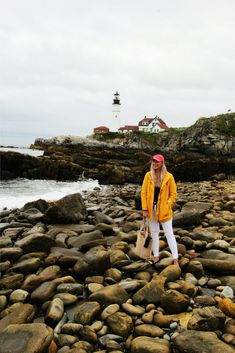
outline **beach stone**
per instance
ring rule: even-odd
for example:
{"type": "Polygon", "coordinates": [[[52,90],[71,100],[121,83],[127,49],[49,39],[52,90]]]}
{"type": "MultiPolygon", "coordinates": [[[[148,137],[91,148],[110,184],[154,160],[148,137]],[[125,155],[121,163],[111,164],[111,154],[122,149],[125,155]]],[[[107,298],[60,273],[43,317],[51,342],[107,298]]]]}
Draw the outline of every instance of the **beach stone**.
{"type": "Polygon", "coordinates": [[[170,282],[172,282],[176,280],[180,277],[181,273],[181,270],[179,266],[171,265],[169,266],[168,266],[159,273],[160,276],[166,277],[166,282],[172,281],[170,282]]]}
{"type": "Polygon", "coordinates": [[[28,230],[23,232],[23,237],[27,236],[34,233],[46,233],[47,229],[44,223],[40,222],[39,222],[33,226],[28,230]]]}
{"type": "Polygon", "coordinates": [[[226,226],[220,229],[220,231],[225,237],[234,238],[235,238],[235,225],[230,225],[232,226],[226,226]]]}
{"type": "Polygon", "coordinates": [[[223,330],[223,326],[225,322],[226,318],[226,317],[223,312],[214,306],[210,307],[205,307],[194,311],[192,316],[189,320],[188,323],[187,328],[191,330],[204,331],[206,331],[223,330]]]}
{"type": "Polygon", "coordinates": [[[87,286],[88,289],[90,293],[92,293],[96,292],[101,289],[105,287],[101,284],[95,283],[89,283],[87,286]]]}
{"type": "Polygon", "coordinates": [[[125,280],[121,280],[118,284],[128,292],[130,292],[134,291],[139,288],[142,287],[147,284],[147,281],[143,280],[139,280],[135,279],[131,280],[132,279],[129,279],[125,280]]]}
{"type": "Polygon", "coordinates": [[[224,329],[224,333],[228,333],[234,335],[235,337],[235,319],[229,319],[225,322],[224,329]]]}
{"type": "Polygon", "coordinates": [[[164,332],[160,327],[150,324],[143,324],[135,327],[134,331],[137,336],[141,336],[158,337],[163,337],[164,333],[164,332]]]}
{"type": "Polygon", "coordinates": [[[68,239],[67,243],[69,247],[74,247],[79,249],[80,248],[88,243],[92,241],[96,241],[99,239],[103,239],[104,237],[103,233],[99,230],[93,230],[92,232],[86,233],[81,234],[79,237],[72,237],[68,239]]]}
{"type": "Polygon", "coordinates": [[[50,251],[51,247],[55,246],[56,244],[55,240],[45,234],[39,233],[34,233],[24,238],[17,241],[16,241],[15,245],[23,250],[24,253],[33,252],[39,252],[39,251],[47,253],[50,251]]]}
{"type": "Polygon", "coordinates": [[[227,285],[230,286],[233,290],[235,293],[235,276],[231,276],[227,275],[229,276],[223,276],[219,277],[219,279],[223,285],[227,285]]]}
{"type": "Polygon", "coordinates": [[[23,233],[25,229],[25,227],[17,227],[19,228],[15,227],[17,228],[8,228],[3,231],[2,236],[8,238],[9,238],[8,241],[17,239],[17,237],[23,233]]]}
{"type": "Polygon", "coordinates": [[[54,296],[56,288],[56,284],[52,282],[48,281],[46,282],[44,282],[37,287],[31,294],[31,300],[34,301],[43,303],[44,302],[51,299],[54,296]]]}
{"type": "MultiPolygon", "coordinates": [[[[198,261],[200,261],[204,269],[214,274],[229,275],[235,275],[235,261],[234,261],[227,259],[221,259],[203,258],[198,258],[198,261]]],[[[227,254],[228,256],[230,255],[228,254],[227,254]]]]}
{"type": "Polygon", "coordinates": [[[191,273],[197,278],[199,278],[203,276],[204,274],[204,270],[202,265],[199,261],[195,260],[191,260],[193,261],[190,261],[186,269],[187,271],[187,272],[191,273]]]}
{"type": "Polygon", "coordinates": [[[108,317],[113,314],[119,311],[120,307],[118,304],[111,304],[107,306],[102,312],[100,316],[100,317],[102,320],[106,320],[107,318],[108,317]]]}
{"type": "Polygon", "coordinates": [[[4,295],[0,295],[0,313],[7,305],[7,297],[4,295]]]}
{"type": "Polygon", "coordinates": [[[87,251],[85,255],[84,256],[84,261],[88,262],[89,267],[88,265],[86,276],[91,275],[98,275],[103,274],[109,267],[110,269],[110,261],[109,252],[102,246],[96,246],[98,247],[94,247],[87,251]]]}
{"type": "Polygon", "coordinates": [[[163,294],[165,290],[164,287],[166,279],[166,277],[160,276],[158,276],[153,280],[140,289],[135,293],[134,294],[132,298],[134,304],[141,304],[144,300],[148,303],[159,303],[163,294]]]}
{"type": "Polygon", "coordinates": [[[230,345],[231,345],[235,346],[235,336],[231,334],[223,334],[221,337],[222,340],[226,343],[230,345]]]}
{"type": "Polygon", "coordinates": [[[152,324],[153,323],[153,319],[155,311],[156,310],[151,310],[151,311],[144,313],[141,318],[142,323],[148,324],[152,324]]]}
{"type": "Polygon", "coordinates": [[[118,269],[114,268],[110,268],[106,270],[104,274],[104,280],[106,283],[113,284],[120,281],[122,277],[122,272],[118,269]]]}
{"type": "Polygon", "coordinates": [[[9,298],[12,303],[21,302],[22,302],[22,303],[26,301],[29,295],[30,294],[26,291],[22,289],[16,289],[18,290],[14,290],[10,295],[9,298]]]}
{"type": "Polygon", "coordinates": [[[68,293],[78,295],[82,295],[83,293],[83,288],[84,288],[82,284],[78,283],[62,283],[57,286],[56,291],[58,293],[68,293]]]}
{"type": "Polygon", "coordinates": [[[168,288],[171,289],[175,289],[182,293],[183,294],[185,294],[192,298],[195,297],[198,291],[198,287],[196,287],[193,283],[181,280],[180,280],[176,283],[180,285],[180,288],[168,288]]]}
{"type": "Polygon", "coordinates": [[[30,223],[35,224],[40,221],[43,220],[44,216],[44,213],[43,213],[39,210],[36,208],[28,208],[28,209],[22,212],[21,215],[23,217],[29,221],[30,223]]]}
{"type": "Polygon", "coordinates": [[[198,281],[196,277],[191,273],[187,272],[185,275],[185,281],[194,285],[197,285],[198,283],[198,281]]]}
{"type": "Polygon", "coordinates": [[[123,337],[128,337],[131,332],[133,328],[133,324],[132,319],[130,316],[123,312],[117,312],[107,317],[106,322],[112,333],[119,335],[123,337]]]}
{"type": "Polygon", "coordinates": [[[86,341],[81,340],[79,341],[74,343],[72,346],[71,352],[69,351],[67,352],[72,353],[92,353],[94,350],[94,348],[92,344],[86,341]],[[78,349],[76,350],[73,349],[78,349]]]}
{"type": "Polygon", "coordinates": [[[108,236],[115,234],[115,232],[112,225],[111,225],[104,223],[101,222],[101,223],[96,224],[95,229],[96,230],[102,231],[103,235],[108,236]]]}
{"type": "Polygon", "coordinates": [[[87,216],[87,212],[84,201],[80,193],[74,193],[76,194],[71,194],[64,197],[59,200],[52,203],[45,212],[45,216],[44,218],[46,223],[51,224],[57,224],[55,223],[64,224],[74,224],[79,223],[84,220],[87,216]]]}
{"type": "Polygon", "coordinates": [[[0,272],[4,272],[8,270],[11,266],[11,263],[8,259],[7,261],[1,262],[0,263],[0,272]]]}
{"type": "Polygon", "coordinates": [[[75,322],[84,325],[88,325],[92,323],[98,316],[101,312],[101,307],[99,303],[95,301],[89,301],[79,305],[74,308],[74,318],[75,322]]]}
{"type": "Polygon", "coordinates": [[[12,271],[16,272],[20,272],[24,274],[28,274],[37,271],[37,269],[41,266],[41,262],[39,258],[33,257],[20,261],[19,261],[14,265],[11,268],[12,271]]]}
{"type": "Polygon", "coordinates": [[[56,265],[51,265],[53,266],[49,266],[43,269],[38,275],[42,282],[49,281],[54,279],[60,276],[61,275],[61,271],[60,267],[56,265]]]}
{"type": "Polygon", "coordinates": [[[209,220],[209,225],[212,226],[222,227],[226,226],[230,226],[232,224],[221,217],[215,217],[209,220]]]}
{"type": "Polygon", "coordinates": [[[80,339],[87,341],[91,343],[96,343],[98,340],[96,332],[89,326],[83,326],[79,332],[79,335],[80,339]]]}
{"type": "Polygon", "coordinates": [[[225,286],[220,295],[222,298],[229,298],[233,299],[234,293],[233,294],[233,289],[231,287],[227,286],[225,286]]]}
{"type": "Polygon", "coordinates": [[[11,325],[1,332],[0,333],[0,353],[6,353],[10,352],[19,353],[36,353],[45,352],[49,346],[53,338],[53,330],[49,327],[42,323],[32,323],[28,324],[17,324],[11,325]]]}
{"type": "Polygon", "coordinates": [[[220,310],[226,315],[231,318],[235,318],[235,303],[229,298],[224,298],[220,300],[218,305],[220,310]]]}
{"type": "Polygon", "coordinates": [[[194,225],[195,226],[199,225],[201,220],[208,211],[212,208],[212,204],[204,202],[187,202],[182,208],[180,212],[173,215],[173,223],[174,227],[179,227],[190,226],[194,225]]]}
{"type": "Polygon", "coordinates": [[[99,211],[95,211],[94,214],[94,216],[96,224],[102,223],[111,225],[112,223],[113,225],[114,221],[111,217],[107,215],[102,212],[99,211]]]}
{"type": "Polygon", "coordinates": [[[216,288],[216,287],[221,285],[221,281],[219,279],[215,278],[210,278],[208,281],[207,286],[208,284],[208,287],[212,288],[216,288]]]}
{"type": "Polygon", "coordinates": [[[164,315],[163,313],[157,312],[158,313],[154,313],[153,319],[153,323],[159,327],[164,328],[165,328],[169,327],[174,318],[173,319],[172,315],[164,315]]]}
{"type": "Polygon", "coordinates": [[[11,237],[4,237],[6,238],[1,238],[0,241],[0,248],[11,248],[13,245],[13,243],[11,239],[9,238],[11,237]]]}
{"type": "Polygon", "coordinates": [[[45,323],[49,325],[54,327],[57,322],[62,318],[64,311],[64,305],[63,301],[59,298],[53,298],[53,299],[50,303],[45,316],[45,323]]]}
{"type": "Polygon", "coordinates": [[[216,305],[216,301],[213,297],[206,295],[200,295],[202,296],[198,296],[194,298],[195,303],[197,303],[204,306],[214,306],[216,305]]]}
{"type": "Polygon", "coordinates": [[[74,335],[74,334],[78,334],[80,330],[83,326],[82,324],[77,324],[79,323],[70,322],[72,323],[66,323],[62,326],[61,331],[62,333],[74,335]]]}
{"type": "Polygon", "coordinates": [[[24,275],[22,274],[13,274],[15,275],[10,275],[3,278],[0,278],[0,288],[9,289],[16,289],[20,287],[24,279],[24,275]]]}
{"type": "Polygon", "coordinates": [[[131,262],[129,256],[126,254],[121,250],[112,250],[110,253],[110,263],[112,267],[121,267],[121,266],[129,264],[131,262]]]}
{"type": "Polygon", "coordinates": [[[21,286],[21,289],[31,292],[38,287],[41,283],[42,282],[39,276],[35,274],[30,274],[26,276],[21,286]]]}
{"type": "Polygon", "coordinates": [[[129,297],[129,296],[125,289],[123,288],[118,284],[112,284],[114,285],[107,286],[94,293],[93,293],[89,296],[89,300],[94,301],[96,301],[103,305],[107,305],[116,303],[117,304],[121,304],[125,302],[129,297]]]}
{"type": "Polygon", "coordinates": [[[55,298],[59,298],[63,301],[64,305],[64,306],[71,305],[75,303],[76,303],[76,302],[78,298],[77,296],[69,293],[58,293],[54,295],[53,299],[55,298]]]}
{"type": "Polygon", "coordinates": [[[180,313],[184,311],[188,308],[190,301],[189,297],[186,295],[182,294],[175,290],[167,290],[167,291],[163,293],[160,299],[160,302],[162,307],[168,315],[169,314],[173,314],[180,313]]]}
{"type": "Polygon", "coordinates": [[[218,239],[222,239],[223,235],[222,233],[219,233],[215,231],[210,230],[200,227],[196,228],[195,228],[191,234],[192,239],[195,240],[200,240],[208,242],[212,242],[218,239]]]}
{"type": "Polygon", "coordinates": [[[145,311],[146,310],[142,307],[133,305],[129,303],[125,303],[121,304],[122,309],[128,314],[132,316],[136,316],[143,315],[145,311]]]}
{"type": "Polygon", "coordinates": [[[191,330],[186,330],[175,337],[174,342],[177,350],[181,353],[202,353],[206,352],[207,353],[230,353],[234,352],[234,348],[225,343],[220,340],[214,332],[207,332],[191,330]]]}
{"type": "Polygon", "coordinates": [[[30,304],[27,304],[17,303],[18,305],[12,308],[8,315],[7,315],[0,320],[0,332],[6,328],[7,326],[15,324],[19,324],[28,323],[33,321],[35,315],[35,311],[34,307],[30,304]]]}
{"type": "Polygon", "coordinates": [[[170,343],[166,340],[161,338],[156,340],[155,338],[144,336],[140,336],[135,338],[134,338],[131,343],[131,353],[155,353],[159,352],[164,353],[169,353],[171,352],[170,343]]]}
{"type": "Polygon", "coordinates": [[[1,261],[6,261],[15,262],[19,259],[23,252],[21,248],[16,246],[17,247],[4,248],[0,248],[0,257],[1,261]]]}
{"type": "Polygon", "coordinates": [[[71,335],[65,334],[59,334],[58,337],[57,341],[58,347],[69,346],[69,347],[73,344],[78,340],[77,338],[71,335]]]}

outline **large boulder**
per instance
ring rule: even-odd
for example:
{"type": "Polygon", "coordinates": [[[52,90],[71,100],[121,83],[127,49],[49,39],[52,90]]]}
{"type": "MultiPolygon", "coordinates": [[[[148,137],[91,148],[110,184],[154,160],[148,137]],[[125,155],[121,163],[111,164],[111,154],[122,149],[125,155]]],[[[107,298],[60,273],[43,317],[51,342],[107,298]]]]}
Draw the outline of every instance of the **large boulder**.
{"type": "Polygon", "coordinates": [[[225,343],[217,337],[217,335],[213,332],[207,332],[191,330],[186,330],[178,335],[174,340],[174,344],[176,348],[179,353],[222,353],[220,352],[226,353],[230,353],[234,352],[234,348],[225,343]]]}
{"type": "Polygon", "coordinates": [[[52,203],[45,213],[45,222],[49,224],[63,223],[67,224],[72,223],[79,223],[84,220],[87,216],[87,211],[82,197],[80,193],[76,193],[64,197],[57,201],[52,203]]]}

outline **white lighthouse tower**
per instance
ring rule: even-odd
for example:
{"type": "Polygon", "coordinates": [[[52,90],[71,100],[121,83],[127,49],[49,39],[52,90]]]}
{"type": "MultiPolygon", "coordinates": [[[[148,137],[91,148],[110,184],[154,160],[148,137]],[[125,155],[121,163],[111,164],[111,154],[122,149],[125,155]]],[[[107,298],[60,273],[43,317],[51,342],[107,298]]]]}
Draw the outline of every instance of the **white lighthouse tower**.
{"type": "Polygon", "coordinates": [[[112,112],[112,122],[111,126],[110,131],[117,132],[118,130],[121,126],[120,117],[121,105],[119,96],[120,96],[118,92],[117,91],[114,95],[113,104],[112,102],[113,107],[112,112]]]}

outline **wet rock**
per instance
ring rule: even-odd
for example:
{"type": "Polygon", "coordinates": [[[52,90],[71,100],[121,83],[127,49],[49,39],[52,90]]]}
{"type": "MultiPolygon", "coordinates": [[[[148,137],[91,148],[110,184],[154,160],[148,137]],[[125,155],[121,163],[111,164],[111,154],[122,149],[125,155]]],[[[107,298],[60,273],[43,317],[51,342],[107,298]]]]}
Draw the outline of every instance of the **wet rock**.
{"type": "Polygon", "coordinates": [[[49,252],[50,248],[54,246],[55,246],[55,240],[48,236],[44,234],[40,233],[36,233],[28,236],[16,242],[15,245],[22,249],[24,253],[39,251],[45,252],[49,252]]]}
{"type": "Polygon", "coordinates": [[[50,205],[48,209],[46,210],[45,215],[45,222],[51,224],[62,223],[66,224],[67,223],[79,223],[87,217],[87,211],[82,197],[80,193],[77,193],[66,196],[50,205]]]}
{"type": "Polygon", "coordinates": [[[96,301],[102,304],[107,305],[116,303],[117,304],[121,304],[125,302],[129,297],[129,296],[125,289],[123,288],[118,284],[114,284],[103,288],[89,296],[89,300],[96,301]]]}
{"type": "Polygon", "coordinates": [[[165,353],[170,353],[171,351],[170,344],[167,340],[163,339],[160,339],[156,340],[155,338],[143,336],[139,336],[139,337],[134,338],[132,342],[131,343],[131,353],[139,353],[143,352],[150,353],[154,353],[158,352],[165,353]]]}
{"type": "Polygon", "coordinates": [[[164,292],[165,291],[164,286],[166,279],[166,277],[160,276],[153,280],[135,293],[134,294],[132,298],[134,303],[136,304],[140,304],[144,301],[148,303],[159,303],[164,292]]]}
{"type": "Polygon", "coordinates": [[[226,353],[230,353],[235,352],[233,348],[219,339],[215,333],[211,332],[205,332],[190,330],[186,330],[175,337],[174,343],[179,352],[190,353],[205,353],[203,352],[212,353],[218,353],[222,352],[226,353]]]}
{"type": "Polygon", "coordinates": [[[37,287],[31,294],[31,300],[34,301],[43,303],[44,302],[50,299],[54,296],[56,288],[56,284],[52,282],[47,282],[44,282],[37,287]]]}
{"type": "Polygon", "coordinates": [[[224,298],[219,301],[219,307],[222,312],[229,317],[234,318],[235,318],[235,303],[229,298],[224,298]]]}
{"type": "Polygon", "coordinates": [[[174,314],[179,313],[185,311],[188,307],[190,302],[190,298],[186,295],[182,294],[175,290],[168,290],[164,293],[163,293],[160,299],[161,305],[167,314],[174,314]]]}
{"type": "Polygon", "coordinates": [[[131,316],[130,316],[123,312],[117,312],[107,317],[109,318],[106,319],[107,324],[109,327],[112,333],[125,337],[128,337],[131,332],[133,328],[133,324],[131,316]]]}
{"type": "Polygon", "coordinates": [[[30,324],[17,324],[11,325],[4,330],[0,332],[0,353],[6,353],[10,352],[19,353],[23,352],[26,353],[36,353],[45,352],[49,346],[53,338],[53,330],[49,327],[44,324],[36,323],[32,323],[30,324]]]}
{"type": "Polygon", "coordinates": [[[0,332],[6,328],[10,325],[17,324],[21,324],[28,323],[33,321],[35,315],[35,311],[34,307],[30,304],[23,304],[19,303],[17,306],[13,307],[10,313],[0,320],[0,332]]]}
{"type": "Polygon", "coordinates": [[[92,321],[97,318],[101,311],[101,307],[99,303],[94,301],[90,301],[92,302],[86,302],[77,306],[74,312],[74,318],[75,322],[83,325],[87,325],[91,324],[92,321]]]}
{"type": "Polygon", "coordinates": [[[214,306],[210,307],[205,307],[201,309],[197,309],[193,314],[191,318],[188,323],[188,327],[187,328],[191,330],[203,331],[207,331],[222,330],[226,319],[226,317],[221,310],[218,309],[214,306]]]}

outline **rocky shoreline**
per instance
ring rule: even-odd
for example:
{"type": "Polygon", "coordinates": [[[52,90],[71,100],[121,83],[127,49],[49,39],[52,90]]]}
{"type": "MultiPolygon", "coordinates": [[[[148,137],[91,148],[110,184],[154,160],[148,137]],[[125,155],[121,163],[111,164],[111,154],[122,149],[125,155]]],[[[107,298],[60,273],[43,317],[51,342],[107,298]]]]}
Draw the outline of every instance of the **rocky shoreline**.
{"type": "Polygon", "coordinates": [[[138,192],[136,185],[110,186],[95,189],[89,193],[69,195],[62,199],[51,203],[41,200],[27,204],[21,209],[7,210],[0,212],[0,353],[14,352],[19,353],[88,353],[92,352],[171,353],[222,353],[234,352],[235,342],[235,182],[231,180],[187,183],[178,182],[178,194],[173,223],[180,255],[179,266],[174,266],[163,233],[160,240],[160,262],[154,265],[137,257],[134,250],[137,233],[142,220],[138,192]]]}

